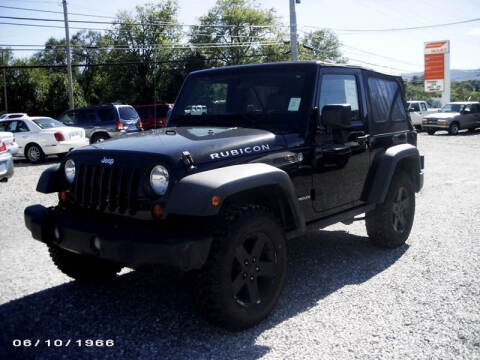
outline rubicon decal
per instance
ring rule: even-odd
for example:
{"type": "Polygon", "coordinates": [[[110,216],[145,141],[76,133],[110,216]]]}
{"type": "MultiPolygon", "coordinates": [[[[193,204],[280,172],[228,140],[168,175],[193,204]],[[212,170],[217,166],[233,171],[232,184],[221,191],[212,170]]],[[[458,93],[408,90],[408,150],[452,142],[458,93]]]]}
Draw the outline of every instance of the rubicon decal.
{"type": "Polygon", "coordinates": [[[216,159],[227,158],[233,156],[239,156],[245,154],[249,154],[253,153],[266,151],[270,150],[270,145],[266,144],[262,144],[264,145],[258,145],[247,147],[223,151],[216,153],[211,153],[210,155],[211,159],[216,159]]]}

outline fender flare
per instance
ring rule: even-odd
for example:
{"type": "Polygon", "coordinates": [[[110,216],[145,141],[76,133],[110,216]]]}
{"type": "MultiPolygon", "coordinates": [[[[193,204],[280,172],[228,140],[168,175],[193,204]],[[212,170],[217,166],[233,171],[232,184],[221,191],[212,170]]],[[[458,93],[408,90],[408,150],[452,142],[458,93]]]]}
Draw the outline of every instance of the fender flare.
{"type": "Polygon", "coordinates": [[[60,164],[48,168],[42,172],[42,173],[37,184],[36,191],[42,193],[47,194],[66,190],[67,186],[66,182],[61,170],[62,168],[60,164]]]}
{"type": "Polygon", "coordinates": [[[167,201],[166,213],[193,216],[213,216],[219,213],[221,206],[212,206],[212,197],[216,195],[220,197],[222,205],[230,197],[243,192],[273,185],[278,187],[286,198],[287,203],[294,218],[295,230],[303,231],[305,227],[304,217],[299,205],[295,190],[289,175],[285,171],[263,163],[251,163],[224,167],[188,175],[175,184],[167,201]]]}
{"type": "Polygon", "coordinates": [[[385,199],[393,176],[400,161],[406,159],[411,159],[413,164],[415,164],[413,169],[415,190],[420,191],[423,182],[420,178],[422,173],[421,158],[417,147],[410,144],[399,144],[391,147],[376,156],[372,168],[373,172],[367,197],[367,202],[372,204],[383,203],[385,199]]]}

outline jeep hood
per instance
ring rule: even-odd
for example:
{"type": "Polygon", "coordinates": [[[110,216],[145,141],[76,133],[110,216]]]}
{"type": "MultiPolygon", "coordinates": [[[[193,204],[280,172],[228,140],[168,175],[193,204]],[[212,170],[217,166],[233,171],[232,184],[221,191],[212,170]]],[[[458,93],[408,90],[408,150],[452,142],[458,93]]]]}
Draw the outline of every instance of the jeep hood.
{"type": "Polygon", "coordinates": [[[96,157],[121,155],[134,154],[140,161],[141,156],[149,157],[156,156],[165,157],[173,164],[180,165],[183,151],[190,152],[195,165],[204,163],[250,156],[284,148],[286,144],[283,136],[274,134],[265,130],[245,128],[205,127],[179,127],[177,128],[166,128],[130,134],[85,147],[73,152],[87,156],[94,153],[96,157]]]}
{"type": "Polygon", "coordinates": [[[436,112],[438,113],[433,113],[426,116],[423,118],[430,119],[430,118],[437,119],[446,119],[453,118],[460,115],[460,113],[456,112],[436,112]]]}

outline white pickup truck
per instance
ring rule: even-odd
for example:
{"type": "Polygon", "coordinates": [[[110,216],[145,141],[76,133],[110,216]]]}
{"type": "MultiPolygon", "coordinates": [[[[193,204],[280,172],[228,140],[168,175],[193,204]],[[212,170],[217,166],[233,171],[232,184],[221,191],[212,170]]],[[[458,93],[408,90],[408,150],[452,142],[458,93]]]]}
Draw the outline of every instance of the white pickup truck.
{"type": "Polygon", "coordinates": [[[413,125],[417,131],[423,131],[422,125],[422,121],[423,117],[429,114],[434,113],[439,111],[435,108],[430,108],[426,101],[407,101],[408,106],[408,110],[410,114],[411,120],[413,125]]]}

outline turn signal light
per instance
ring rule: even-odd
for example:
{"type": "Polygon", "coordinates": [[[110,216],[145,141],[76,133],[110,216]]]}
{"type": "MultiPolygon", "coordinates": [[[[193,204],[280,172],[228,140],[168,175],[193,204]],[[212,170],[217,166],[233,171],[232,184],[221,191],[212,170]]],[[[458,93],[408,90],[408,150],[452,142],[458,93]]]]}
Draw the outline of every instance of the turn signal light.
{"type": "Polygon", "coordinates": [[[158,219],[162,217],[163,215],[163,209],[161,205],[160,204],[156,204],[153,206],[152,213],[153,217],[158,219]]]}
{"type": "Polygon", "coordinates": [[[58,196],[60,202],[65,202],[67,200],[67,196],[66,192],[60,192],[59,191],[58,196]]]}
{"type": "Polygon", "coordinates": [[[221,202],[221,198],[219,196],[215,195],[214,195],[211,200],[211,202],[214,207],[218,207],[219,206],[221,202]]]}

